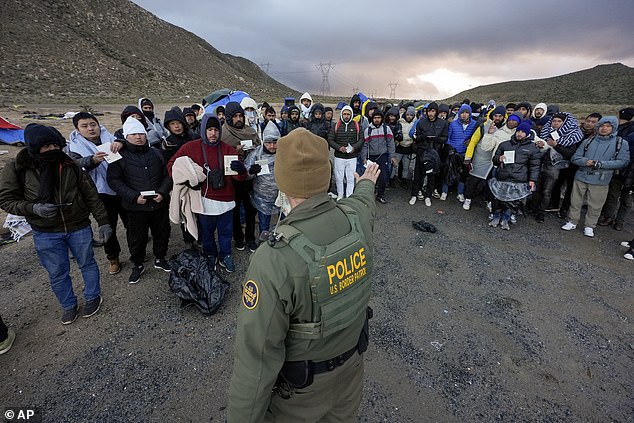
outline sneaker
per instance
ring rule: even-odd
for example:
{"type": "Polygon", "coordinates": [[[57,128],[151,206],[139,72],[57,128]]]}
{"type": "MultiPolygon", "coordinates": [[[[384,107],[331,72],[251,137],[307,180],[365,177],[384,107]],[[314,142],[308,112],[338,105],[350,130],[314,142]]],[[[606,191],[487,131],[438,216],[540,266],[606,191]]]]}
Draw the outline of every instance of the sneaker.
{"type": "Polygon", "coordinates": [[[431,199],[432,198],[429,197],[425,198],[425,204],[427,207],[431,207],[432,203],[431,199]]]}
{"type": "Polygon", "coordinates": [[[631,249],[627,251],[625,255],[624,253],[624,258],[628,259],[629,260],[634,260],[634,250],[632,249],[631,249]]]}
{"type": "Polygon", "coordinates": [[[470,210],[471,203],[471,199],[464,199],[463,208],[465,210],[470,210]]]}
{"type": "Polygon", "coordinates": [[[90,317],[98,312],[103,301],[102,297],[98,296],[98,297],[92,300],[86,302],[86,304],[84,308],[84,312],[83,317],[86,318],[90,317]]]}
{"type": "Polygon", "coordinates": [[[544,213],[540,212],[538,212],[536,216],[536,221],[539,223],[544,223],[545,219],[545,217],[544,213]]]}
{"type": "Polygon", "coordinates": [[[490,213],[492,213],[492,203],[491,201],[487,201],[486,204],[487,211],[490,213]]]}
{"type": "Polygon", "coordinates": [[[443,192],[440,196],[441,197],[439,197],[441,201],[445,201],[447,197],[447,193],[443,192]]]}
{"type": "Polygon", "coordinates": [[[462,194],[458,194],[457,197],[458,201],[462,203],[465,201],[465,196],[462,194]]]}
{"type": "Polygon", "coordinates": [[[412,196],[409,201],[410,206],[411,205],[414,205],[416,202],[417,198],[416,196],[412,196]]]}
{"type": "Polygon", "coordinates": [[[5,341],[0,342],[0,355],[7,353],[11,348],[16,337],[15,333],[12,329],[8,329],[7,339],[3,340],[5,341]]]}
{"type": "Polygon", "coordinates": [[[618,231],[622,231],[624,228],[623,223],[621,222],[615,222],[613,226],[614,230],[618,231]]]}
{"type": "Polygon", "coordinates": [[[386,197],[381,196],[377,196],[376,199],[379,203],[384,204],[388,203],[386,202],[388,201],[384,198],[386,197]]]}
{"type": "Polygon", "coordinates": [[[338,198],[337,194],[336,194],[332,192],[328,192],[328,196],[333,199],[334,199],[338,198]]]}
{"type": "Polygon", "coordinates": [[[624,241],[619,244],[622,246],[628,248],[630,248],[630,242],[628,241],[624,241]]]}
{"type": "Polygon", "coordinates": [[[503,219],[500,225],[503,230],[510,230],[509,220],[503,219]]]}
{"type": "Polygon", "coordinates": [[[120,262],[118,258],[114,258],[116,259],[109,260],[109,265],[108,272],[111,276],[112,275],[118,274],[121,270],[121,266],[120,262]]]}
{"type": "Polygon", "coordinates": [[[489,223],[489,226],[493,227],[497,227],[501,220],[499,216],[494,216],[489,223]]]}
{"type": "Polygon", "coordinates": [[[614,223],[613,219],[608,217],[601,216],[598,220],[597,225],[602,226],[608,226],[614,223]]]}
{"type": "Polygon", "coordinates": [[[570,221],[568,222],[562,226],[561,227],[562,230],[570,231],[575,229],[576,228],[576,224],[571,223],[570,221]]]}
{"type": "Polygon", "coordinates": [[[489,213],[488,218],[489,222],[490,221],[494,218],[494,213],[489,213]]]}
{"type": "Polygon", "coordinates": [[[516,214],[512,213],[514,214],[511,214],[510,219],[510,223],[512,224],[516,224],[517,222],[517,218],[516,214]]]}
{"type": "Polygon", "coordinates": [[[68,325],[74,322],[76,319],[78,315],[78,311],[79,309],[77,305],[74,308],[66,310],[64,310],[63,317],[62,315],[61,321],[63,325],[68,325]]]}
{"type": "Polygon", "coordinates": [[[436,189],[435,189],[432,194],[432,197],[438,199],[440,198],[440,195],[436,189]]]}
{"type": "Polygon", "coordinates": [[[167,261],[163,259],[158,258],[154,260],[154,268],[163,270],[163,271],[167,272],[171,272],[171,268],[167,261]]]}
{"type": "Polygon", "coordinates": [[[140,277],[144,272],[144,267],[141,263],[141,265],[134,265],[131,273],[129,279],[129,283],[131,284],[135,284],[139,282],[140,278],[140,277]]]}
{"type": "Polygon", "coordinates": [[[342,196],[338,196],[335,198],[335,202],[336,200],[337,202],[343,199],[343,198],[342,196]]]}
{"type": "Polygon", "coordinates": [[[246,246],[245,242],[243,241],[236,241],[235,244],[235,248],[240,251],[241,251],[245,250],[246,246]]]}
{"type": "Polygon", "coordinates": [[[220,266],[224,268],[228,273],[233,273],[236,269],[232,256],[228,255],[224,257],[219,261],[220,266]]]}
{"type": "Polygon", "coordinates": [[[250,241],[246,243],[249,250],[251,253],[255,252],[258,246],[258,244],[254,241],[250,241]]]}
{"type": "Polygon", "coordinates": [[[584,235],[588,237],[594,237],[594,231],[592,227],[584,227],[584,235]]]}
{"type": "Polygon", "coordinates": [[[423,200],[425,198],[423,193],[421,192],[423,191],[418,191],[417,195],[417,199],[419,200],[423,200]]]}

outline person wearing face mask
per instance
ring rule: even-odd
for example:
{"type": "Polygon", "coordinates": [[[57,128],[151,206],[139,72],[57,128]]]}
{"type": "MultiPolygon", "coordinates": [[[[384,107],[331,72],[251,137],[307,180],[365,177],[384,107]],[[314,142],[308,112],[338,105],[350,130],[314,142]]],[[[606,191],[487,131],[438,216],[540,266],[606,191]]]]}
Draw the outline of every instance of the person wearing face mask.
{"type": "Polygon", "coordinates": [[[306,91],[300,98],[300,121],[303,125],[310,120],[313,101],[311,95],[306,91]]]}
{"type": "Polygon", "coordinates": [[[166,138],[170,134],[167,130],[163,125],[160,120],[155,114],[154,110],[154,106],[151,100],[143,97],[138,99],[138,108],[140,109],[147,120],[147,122],[149,129],[153,129],[158,135],[162,139],[166,138]]]}
{"type": "MultiPolygon", "coordinates": [[[[253,206],[250,199],[250,193],[252,189],[252,180],[232,180],[234,186],[236,206],[233,212],[233,236],[236,249],[243,251],[247,246],[252,253],[257,247],[255,240],[255,222],[256,210],[253,206]],[[243,233],[240,216],[240,208],[244,206],[245,214],[245,229],[243,233]]],[[[249,150],[242,147],[240,140],[251,140],[254,148],[260,145],[260,139],[254,128],[245,123],[245,112],[238,102],[230,102],[225,106],[226,114],[226,121],[222,128],[222,133],[221,140],[236,149],[237,153],[243,162],[249,150]]]]}
{"type": "Polygon", "coordinates": [[[148,229],[152,232],[154,268],[168,272],[172,270],[165,259],[167,252],[170,233],[169,210],[169,196],[172,186],[172,181],[166,170],[165,159],[161,150],[148,146],[145,128],[135,117],[129,117],[123,125],[125,145],[121,153],[122,159],[109,164],[107,180],[110,186],[122,199],[122,205],[128,214],[127,237],[133,268],[129,278],[130,285],[137,283],[144,272],[144,264],[148,239],[148,229]]]}
{"type": "MultiPolygon", "coordinates": [[[[147,137],[148,142],[150,146],[156,146],[161,145],[162,139],[158,132],[154,128],[149,125],[146,117],[143,113],[138,107],[129,105],[125,107],[120,116],[122,125],[126,121],[129,116],[133,116],[142,123],[146,131],[147,137]]],[[[123,134],[123,128],[119,128],[114,134],[115,138],[122,142],[125,138],[123,134]]]]}
{"type": "Polygon", "coordinates": [[[259,138],[261,138],[261,134],[260,121],[257,108],[257,103],[251,97],[245,97],[241,100],[240,105],[244,111],[244,121],[245,126],[252,127],[256,132],[259,138]]]}
{"type": "Polygon", "coordinates": [[[24,216],[33,229],[34,246],[41,263],[48,273],[52,289],[63,309],[62,324],[71,324],[79,314],[77,298],[74,293],[70,274],[69,249],[73,254],[83,277],[85,305],[82,316],[89,317],[97,313],[102,302],[99,269],[93,254],[93,233],[91,228],[90,213],[98,223],[98,241],[104,243],[110,238],[112,231],[106,211],[89,176],[81,170],[73,160],[62,151],[66,143],[65,139],[55,128],[37,124],[28,124],[23,135],[27,146],[19,152],[14,161],[7,163],[0,178],[0,208],[9,213],[24,216]]]}

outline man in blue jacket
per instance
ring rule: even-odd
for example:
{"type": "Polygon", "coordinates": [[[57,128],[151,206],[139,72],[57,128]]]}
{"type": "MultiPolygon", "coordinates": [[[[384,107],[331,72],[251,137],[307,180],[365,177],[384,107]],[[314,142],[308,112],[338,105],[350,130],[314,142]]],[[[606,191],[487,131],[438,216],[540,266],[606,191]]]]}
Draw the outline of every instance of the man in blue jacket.
{"type": "Polygon", "coordinates": [[[577,149],[571,160],[579,168],[575,176],[569,214],[569,221],[560,228],[569,231],[575,229],[579,221],[581,208],[584,198],[587,194],[587,213],[585,219],[584,236],[594,237],[594,229],[607,196],[609,184],[615,170],[625,168],[629,162],[629,145],[617,136],[618,123],[615,116],[605,116],[599,121],[596,135],[583,142],[577,149]]]}

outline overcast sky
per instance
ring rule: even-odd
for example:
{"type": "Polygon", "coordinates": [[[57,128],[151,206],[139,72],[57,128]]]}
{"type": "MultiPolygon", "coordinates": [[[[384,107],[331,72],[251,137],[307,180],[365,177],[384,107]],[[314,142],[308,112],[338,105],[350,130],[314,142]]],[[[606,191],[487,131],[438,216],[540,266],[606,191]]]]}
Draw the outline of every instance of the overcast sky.
{"type": "Polygon", "coordinates": [[[630,0],[585,0],[573,1],[531,0],[522,2],[511,0],[409,2],[403,1],[337,1],[239,0],[225,1],[179,0],[132,0],[162,19],[193,32],[222,52],[247,58],[260,65],[270,63],[268,73],[277,80],[299,91],[320,92],[323,76],[316,64],[331,62],[334,66],[328,74],[331,94],[350,96],[355,87],[367,94],[388,98],[390,91],[389,83],[396,83],[396,98],[442,99],[472,87],[496,82],[550,77],[593,67],[602,64],[620,62],[634,67],[634,2],[630,0]]]}

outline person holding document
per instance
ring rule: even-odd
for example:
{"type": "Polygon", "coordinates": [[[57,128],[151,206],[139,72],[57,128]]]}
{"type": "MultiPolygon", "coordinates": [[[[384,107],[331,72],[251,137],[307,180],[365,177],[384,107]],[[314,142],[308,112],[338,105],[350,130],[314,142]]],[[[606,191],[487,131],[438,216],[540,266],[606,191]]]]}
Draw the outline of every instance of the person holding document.
{"type": "Polygon", "coordinates": [[[121,204],[121,199],[107,183],[107,170],[110,163],[121,158],[119,152],[123,146],[123,142],[119,141],[102,126],[94,115],[86,112],[79,112],[73,116],[73,124],[75,128],[69,135],[69,142],[64,149],[65,153],[73,159],[78,166],[88,173],[95,184],[99,197],[104,204],[113,233],[109,240],[104,245],[104,250],[109,261],[108,274],[113,275],[119,273],[121,269],[119,257],[121,248],[116,233],[119,216],[125,228],[127,224],[127,215],[121,204]]]}
{"type": "Polygon", "coordinates": [[[489,224],[492,228],[500,225],[502,229],[510,230],[509,222],[512,214],[516,212],[522,205],[524,200],[535,188],[535,184],[539,177],[541,156],[538,148],[533,141],[534,136],[531,130],[531,123],[526,120],[520,123],[511,139],[500,144],[497,149],[492,159],[493,163],[497,168],[496,177],[489,179],[489,186],[495,199],[493,203],[493,218],[489,224]]]}

